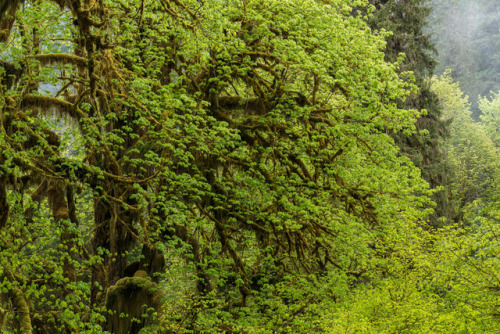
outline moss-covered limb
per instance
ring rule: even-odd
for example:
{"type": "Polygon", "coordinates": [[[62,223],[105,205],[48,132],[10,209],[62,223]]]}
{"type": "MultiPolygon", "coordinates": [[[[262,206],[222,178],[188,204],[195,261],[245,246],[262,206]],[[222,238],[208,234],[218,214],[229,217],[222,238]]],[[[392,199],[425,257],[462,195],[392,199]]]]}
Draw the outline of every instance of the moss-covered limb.
{"type": "MultiPolygon", "coordinates": [[[[164,10],[173,17],[180,20],[178,21],[187,29],[194,29],[195,27],[194,25],[187,22],[183,19],[179,13],[174,9],[169,0],[161,0],[160,2],[162,5],[164,10]]],[[[174,1],[177,5],[181,6],[181,10],[189,10],[188,12],[193,19],[196,19],[196,15],[192,12],[180,1],[174,0],[174,1]]]]}
{"type": "MultiPolygon", "coordinates": [[[[123,277],[127,264],[127,258],[123,255],[127,253],[135,242],[138,236],[138,232],[134,226],[138,218],[138,212],[110,201],[104,196],[94,198],[94,223],[96,227],[96,231],[91,241],[93,247],[95,252],[99,249],[105,249],[109,250],[109,254],[104,256],[107,263],[106,270],[107,277],[101,284],[106,288],[116,283],[119,279],[123,277]]],[[[124,202],[133,207],[138,204],[133,198],[134,191],[131,187],[115,188],[115,184],[103,184],[103,192],[108,193],[114,193],[118,197],[125,198],[124,202]]]]}
{"type": "MultiPolygon", "coordinates": [[[[48,184],[46,179],[43,179],[39,184],[35,190],[30,194],[31,200],[34,204],[35,203],[39,204],[46,196],[47,184],[48,184]]],[[[33,224],[34,220],[33,214],[34,210],[34,206],[28,206],[24,211],[24,216],[26,220],[26,224],[28,228],[33,224]]]]}
{"type": "Polygon", "coordinates": [[[76,225],[74,226],[78,226],[80,225],[77,217],[76,211],[77,212],[76,206],[75,204],[76,202],[74,194],[73,185],[71,184],[67,184],[66,189],[66,198],[68,206],[69,213],[69,218],[72,224],[76,225]]]}
{"type": "Polygon", "coordinates": [[[5,42],[7,41],[14,24],[16,17],[16,12],[19,7],[25,0],[2,0],[0,3],[0,42],[5,42]]]}
{"type": "Polygon", "coordinates": [[[0,232],[6,225],[8,220],[9,214],[9,204],[7,200],[6,180],[6,176],[0,176],[0,232]]]}
{"type": "Polygon", "coordinates": [[[59,146],[59,136],[53,131],[49,129],[45,128],[41,129],[45,136],[43,136],[36,132],[29,126],[25,123],[23,127],[24,132],[28,134],[30,138],[23,146],[27,149],[38,146],[42,147],[45,152],[45,156],[53,156],[57,155],[55,148],[59,146]]]}
{"type": "MultiPolygon", "coordinates": [[[[10,298],[15,310],[16,316],[19,320],[18,325],[19,333],[24,334],[32,334],[32,327],[30,309],[28,299],[24,292],[21,289],[14,285],[6,295],[10,298]]],[[[19,280],[15,276],[9,268],[4,267],[3,270],[4,274],[9,281],[13,283],[19,280]]]]}
{"type": "MultiPolygon", "coordinates": [[[[53,171],[47,169],[46,166],[37,162],[33,162],[25,158],[14,157],[12,160],[15,165],[27,171],[29,170],[37,175],[49,177],[55,179],[64,179],[66,178],[55,175],[53,171]]],[[[0,145],[0,149],[8,151],[14,149],[7,145],[0,145]]]]}
{"type": "Polygon", "coordinates": [[[8,311],[0,307],[0,332],[2,332],[5,325],[7,321],[8,315],[8,311]]]}
{"type": "Polygon", "coordinates": [[[19,323],[20,333],[25,334],[32,334],[32,326],[31,322],[30,311],[26,296],[19,288],[13,288],[10,293],[12,302],[16,310],[16,312],[19,317],[19,323]]]}

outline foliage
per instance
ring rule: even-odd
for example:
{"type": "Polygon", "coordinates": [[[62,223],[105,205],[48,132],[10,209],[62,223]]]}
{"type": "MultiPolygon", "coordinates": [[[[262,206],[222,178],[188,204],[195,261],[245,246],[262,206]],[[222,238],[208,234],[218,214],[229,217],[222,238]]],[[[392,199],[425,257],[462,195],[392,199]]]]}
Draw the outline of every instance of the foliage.
{"type": "MultiPolygon", "coordinates": [[[[397,107],[412,87],[396,75],[397,65],[383,61],[384,36],[372,34],[362,18],[350,15],[353,6],[364,6],[364,1],[211,1],[207,3],[192,1],[127,1],[30,1],[16,12],[16,21],[1,54],[3,72],[1,134],[1,212],[2,256],[2,303],[21,322],[24,332],[47,330],[54,332],[131,332],[155,328],[168,332],[294,331],[299,318],[327,286],[333,299],[346,295],[351,280],[376,270],[376,258],[383,258],[426,214],[428,187],[408,159],[400,156],[388,132],[412,131],[419,111],[397,107]],[[150,307],[147,318],[140,314],[143,303],[150,307]],[[29,312],[19,313],[22,303],[29,303],[29,312]],[[156,303],[162,297],[164,308],[156,303]]],[[[7,325],[16,330],[14,318],[7,325]]]]}
{"type": "Polygon", "coordinates": [[[449,191],[454,205],[452,209],[456,212],[452,215],[456,223],[463,221],[467,206],[480,199],[487,203],[491,203],[500,189],[498,181],[500,166],[499,150],[487,134],[485,125],[474,122],[468,101],[459,88],[458,83],[454,83],[449,74],[445,74],[439,80],[435,78],[433,82],[433,88],[440,97],[444,112],[443,117],[452,121],[450,131],[450,138],[446,145],[447,160],[450,167],[450,175],[453,181],[449,191]]]}
{"type": "Polygon", "coordinates": [[[479,106],[482,113],[481,117],[481,121],[484,127],[485,131],[491,139],[495,142],[498,148],[500,145],[500,92],[498,92],[492,96],[491,100],[484,98],[479,98],[479,106]]]}
{"type": "Polygon", "coordinates": [[[342,300],[322,299],[316,307],[310,309],[308,324],[313,324],[318,332],[333,333],[492,333],[497,331],[499,323],[499,281],[500,263],[498,259],[500,234],[498,173],[500,169],[498,154],[493,143],[486,134],[482,124],[474,123],[467,99],[454,81],[448,74],[432,80],[432,88],[439,97],[445,120],[450,122],[450,136],[444,147],[450,172],[451,185],[446,190],[455,211],[449,214],[456,223],[447,222],[448,227],[435,230],[419,230],[418,225],[413,227],[406,240],[396,233],[395,243],[389,255],[377,263],[377,270],[355,282],[342,300]]]}
{"type": "Polygon", "coordinates": [[[490,218],[477,219],[473,228],[447,227],[432,235],[428,240],[433,242],[425,251],[413,254],[411,266],[392,265],[393,270],[383,280],[366,283],[355,288],[349,299],[342,303],[326,303],[321,306],[321,315],[318,322],[322,328],[320,332],[334,333],[494,333],[498,328],[498,304],[499,300],[498,285],[499,262],[498,215],[494,221],[490,218]]]}
{"type": "Polygon", "coordinates": [[[404,53],[405,59],[402,71],[412,71],[417,77],[421,77],[427,74],[432,73],[436,64],[434,57],[436,51],[429,35],[424,30],[431,12],[431,8],[427,1],[419,0],[406,0],[402,1],[384,0],[371,0],[370,2],[375,8],[374,14],[369,21],[373,28],[379,30],[384,29],[392,33],[387,37],[388,43],[386,47],[386,58],[394,61],[399,57],[400,53],[404,53]]]}
{"type": "Polygon", "coordinates": [[[463,318],[463,327],[470,332],[479,332],[483,333],[492,332],[498,329],[500,292],[499,281],[500,263],[497,256],[500,250],[499,235],[499,216],[494,217],[489,208],[480,212],[481,203],[477,203],[470,211],[468,219],[475,215],[471,227],[443,231],[444,236],[439,246],[441,255],[438,267],[439,271],[432,282],[446,292],[443,298],[447,306],[463,318]]]}

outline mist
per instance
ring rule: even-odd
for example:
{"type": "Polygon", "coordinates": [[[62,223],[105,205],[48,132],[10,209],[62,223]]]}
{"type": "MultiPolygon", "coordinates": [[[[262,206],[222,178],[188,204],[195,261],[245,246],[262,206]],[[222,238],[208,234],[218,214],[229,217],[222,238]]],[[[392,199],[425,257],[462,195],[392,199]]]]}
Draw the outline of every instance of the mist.
{"type": "Polygon", "coordinates": [[[433,9],[428,28],[430,34],[438,52],[437,59],[439,63],[434,74],[441,74],[448,69],[451,69],[453,79],[459,82],[461,88],[468,97],[476,119],[479,115],[478,96],[489,97],[492,92],[500,91],[500,3],[496,0],[434,0],[429,2],[433,9]]]}

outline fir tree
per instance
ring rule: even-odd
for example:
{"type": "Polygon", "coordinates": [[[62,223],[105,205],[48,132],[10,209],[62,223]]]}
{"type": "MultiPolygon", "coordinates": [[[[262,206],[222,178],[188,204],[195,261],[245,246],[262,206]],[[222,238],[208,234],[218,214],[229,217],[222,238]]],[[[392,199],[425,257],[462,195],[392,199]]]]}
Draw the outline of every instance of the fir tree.
{"type": "MultiPolygon", "coordinates": [[[[401,73],[410,72],[409,77],[413,76],[418,90],[405,100],[399,102],[399,106],[406,109],[426,110],[427,114],[421,116],[417,122],[417,132],[411,135],[399,134],[394,137],[403,154],[409,157],[422,171],[422,177],[434,188],[447,184],[446,168],[443,162],[443,155],[440,149],[440,144],[447,133],[448,124],[440,119],[441,112],[436,94],[431,91],[429,80],[437,64],[435,57],[437,53],[430,37],[424,30],[432,10],[428,5],[426,0],[369,0],[375,8],[373,15],[369,18],[369,24],[373,30],[378,31],[386,30],[392,32],[386,39],[385,57],[388,62],[397,62],[401,54],[405,56],[399,68],[401,73]]],[[[433,217],[433,224],[438,224],[438,217],[447,217],[447,204],[448,200],[443,192],[438,192],[434,198],[437,204],[436,211],[433,217]]]]}

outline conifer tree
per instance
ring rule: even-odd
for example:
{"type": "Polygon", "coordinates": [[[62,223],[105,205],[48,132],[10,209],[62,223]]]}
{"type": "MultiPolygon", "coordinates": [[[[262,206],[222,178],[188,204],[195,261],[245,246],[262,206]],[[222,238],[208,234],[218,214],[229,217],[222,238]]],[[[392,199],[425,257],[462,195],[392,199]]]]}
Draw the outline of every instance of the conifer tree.
{"type": "MultiPolygon", "coordinates": [[[[410,135],[400,134],[393,136],[402,153],[410,158],[422,171],[422,176],[433,188],[447,184],[446,168],[443,162],[443,155],[440,149],[440,143],[447,133],[448,124],[440,119],[441,112],[437,95],[430,90],[429,77],[432,75],[437,63],[434,57],[437,53],[429,35],[425,33],[424,29],[427,24],[431,9],[426,0],[369,0],[375,8],[373,15],[369,18],[369,23],[373,30],[380,31],[384,30],[392,32],[386,39],[387,43],[385,55],[387,61],[394,62],[404,53],[404,58],[399,69],[400,73],[408,73],[408,78],[414,77],[418,91],[399,103],[400,107],[407,109],[427,110],[427,114],[420,117],[417,123],[417,132],[410,135]],[[414,75],[409,74],[410,70],[414,75]]],[[[436,211],[433,217],[433,223],[438,224],[438,217],[447,216],[447,199],[443,191],[435,195],[434,199],[437,204],[436,211]]]]}

